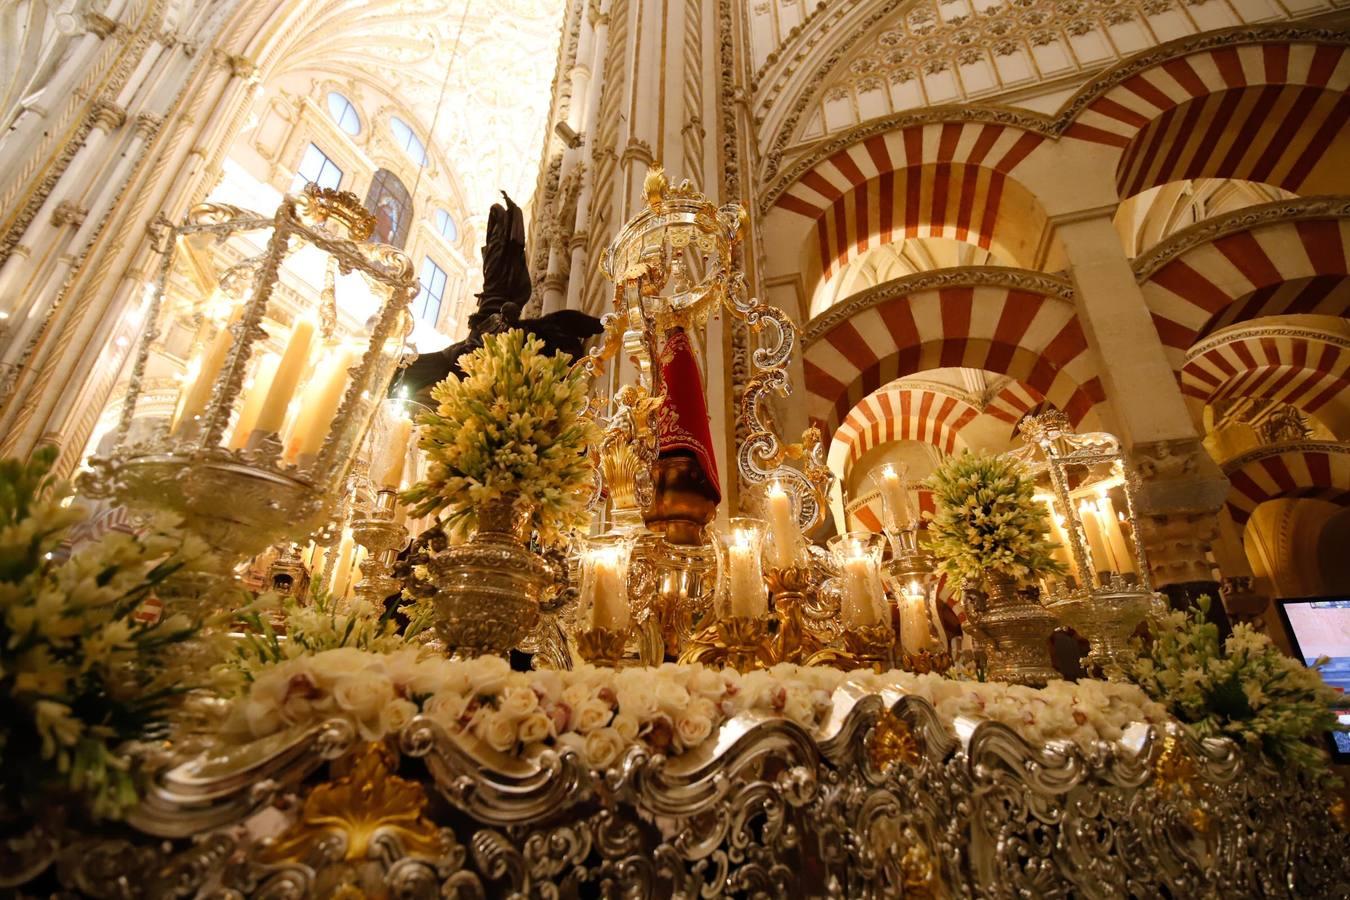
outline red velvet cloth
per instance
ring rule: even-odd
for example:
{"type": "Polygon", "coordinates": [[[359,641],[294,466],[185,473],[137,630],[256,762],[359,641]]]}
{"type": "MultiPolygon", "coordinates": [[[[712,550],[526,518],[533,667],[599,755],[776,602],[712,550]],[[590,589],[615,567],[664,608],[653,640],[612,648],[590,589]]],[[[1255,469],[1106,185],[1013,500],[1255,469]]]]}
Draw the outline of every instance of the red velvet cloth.
{"type": "Polygon", "coordinates": [[[719,478],[711,434],[704,387],[689,337],[683,329],[675,328],[668,333],[660,355],[660,361],[665,397],[658,415],[659,449],[661,455],[682,451],[690,452],[698,461],[710,484],[717,493],[717,501],[721,498],[719,478]]]}

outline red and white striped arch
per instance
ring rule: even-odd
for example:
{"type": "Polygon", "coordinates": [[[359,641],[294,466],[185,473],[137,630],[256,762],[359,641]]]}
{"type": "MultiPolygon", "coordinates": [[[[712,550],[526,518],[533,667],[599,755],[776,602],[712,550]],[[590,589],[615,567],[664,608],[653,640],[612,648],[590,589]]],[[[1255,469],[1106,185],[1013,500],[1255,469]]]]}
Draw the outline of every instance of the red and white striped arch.
{"type": "Polygon", "coordinates": [[[1257,225],[1181,251],[1146,278],[1140,285],[1161,340],[1178,370],[1184,365],[1187,351],[1199,339],[1227,325],[1271,315],[1306,313],[1344,316],[1350,306],[1350,217],[1273,222],[1257,225]]]}
{"type": "Polygon", "coordinates": [[[1300,192],[1338,192],[1350,185],[1350,173],[1338,158],[1350,143],[1350,96],[1350,41],[1334,42],[1258,42],[1187,52],[1123,79],[1087,104],[1066,128],[1065,136],[1121,149],[1116,182],[1122,198],[1171,181],[1204,177],[1236,178],[1267,183],[1300,192]]]}
{"type": "MultiPolygon", "coordinates": [[[[847,505],[845,513],[848,530],[864,530],[879,533],[883,530],[882,501],[879,492],[871,491],[847,505]]],[[[921,518],[927,518],[935,512],[935,501],[932,491],[920,488],[914,491],[921,518]]]]}
{"type": "Polygon", "coordinates": [[[1258,397],[1292,405],[1309,414],[1313,414],[1350,392],[1350,342],[1311,331],[1300,333],[1293,329],[1254,329],[1220,336],[1193,349],[1180,373],[1181,390],[1185,395],[1205,403],[1217,403],[1234,396],[1258,397]]]}
{"type": "Polygon", "coordinates": [[[832,458],[839,447],[845,471],[872,448],[894,441],[911,440],[931,444],[949,455],[965,445],[960,442],[960,430],[981,413],[977,408],[954,396],[927,389],[898,386],[871,393],[855,406],[835,433],[831,449],[832,458]]]}
{"type": "Polygon", "coordinates": [[[1031,266],[1048,220],[1038,201],[1009,175],[1047,137],[1007,126],[975,123],[918,124],[862,140],[816,163],[777,197],[764,222],[765,234],[774,244],[802,249],[810,264],[804,268],[809,292],[816,275],[828,280],[847,263],[874,248],[910,238],[946,237],[994,251],[1012,265],[1031,266]]]}
{"type": "Polygon", "coordinates": [[[1274,445],[1244,454],[1225,464],[1224,469],[1232,485],[1228,500],[1228,507],[1238,525],[1246,522],[1261,503],[1277,499],[1312,498],[1325,500],[1344,506],[1350,506],[1350,446],[1333,442],[1307,442],[1294,445],[1274,445]]]}
{"type": "Polygon", "coordinates": [[[809,327],[804,362],[809,417],[831,434],[862,399],[893,380],[928,369],[958,367],[981,369],[1017,378],[1067,414],[1075,424],[1083,422],[1106,397],[1085,337],[1070,301],[1027,289],[976,284],[904,291],[904,279],[858,296],[854,309],[838,322],[839,308],[821,317],[832,324],[818,329],[809,327]]]}

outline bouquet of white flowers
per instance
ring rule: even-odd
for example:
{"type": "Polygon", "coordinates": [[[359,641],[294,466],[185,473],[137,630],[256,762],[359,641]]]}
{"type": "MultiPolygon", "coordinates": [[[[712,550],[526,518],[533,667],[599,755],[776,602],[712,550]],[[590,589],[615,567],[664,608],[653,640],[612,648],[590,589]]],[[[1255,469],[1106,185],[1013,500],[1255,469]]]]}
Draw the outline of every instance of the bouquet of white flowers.
{"type": "Polygon", "coordinates": [[[568,355],[544,355],[542,342],[516,329],[497,335],[484,335],[484,346],[459,359],[465,377],[449,376],[431,390],[438,407],[418,420],[423,428],[420,442],[429,462],[427,477],[404,494],[405,501],[415,505],[414,515],[423,516],[447,511],[446,528],[452,534],[463,534],[476,523],[476,511],[484,504],[513,495],[533,505],[533,526],[547,544],[553,542],[559,533],[584,522],[593,469],[585,451],[597,436],[597,428],[587,413],[587,385],[584,373],[572,369],[568,355]]]}
{"type": "Polygon", "coordinates": [[[1310,668],[1280,652],[1265,635],[1241,623],[1221,645],[1217,626],[1206,619],[1211,598],[1201,597],[1198,606],[1188,613],[1172,611],[1151,620],[1152,643],[1136,662],[1133,674],[1140,686],[1203,736],[1225,736],[1262,750],[1280,762],[1290,762],[1316,772],[1326,769],[1327,754],[1308,739],[1340,728],[1332,709],[1339,695],[1323,681],[1318,671],[1325,658],[1310,668]]]}
{"type": "Polygon", "coordinates": [[[97,816],[116,817],[139,797],[135,743],[164,738],[174,698],[186,691],[176,666],[174,646],[196,634],[197,624],[184,614],[147,614],[146,601],[169,599],[177,573],[207,568],[213,561],[203,543],[173,531],[164,521],[136,536],[116,531],[62,559],[62,542],[85,513],[65,503],[66,491],[47,476],[55,453],[40,451],[28,462],[0,460],[0,724],[0,807],[36,805],[53,796],[76,796],[97,816]]]}
{"type": "Polygon", "coordinates": [[[940,560],[943,569],[962,583],[977,583],[986,575],[1000,573],[1021,580],[1064,570],[1051,555],[1052,543],[1044,537],[1049,528],[1045,507],[1034,499],[1034,483],[1018,462],[1004,457],[965,452],[946,458],[926,484],[934,493],[936,512],[928,525],[932,552],[940,560]]]}

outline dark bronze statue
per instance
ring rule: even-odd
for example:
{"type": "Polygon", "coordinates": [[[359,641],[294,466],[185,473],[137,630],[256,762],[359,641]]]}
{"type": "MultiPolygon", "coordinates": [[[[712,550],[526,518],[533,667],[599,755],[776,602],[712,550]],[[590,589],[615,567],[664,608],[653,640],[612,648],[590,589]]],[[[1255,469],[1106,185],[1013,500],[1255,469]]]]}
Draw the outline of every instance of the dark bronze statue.
{"type": "Polygon", "coordinates": [[[482,346],[482,335],[500,333],[517,327],[540,337],[549,353],[567,353],[575,359],[583,352],[586,340],[602,330],[597,318],[575,310],[563,310],[537,318],[521,319],[521,312],[530,297],[532,285],[526,261],[524,219],[521,209],[503,192],[505,206],[495,203],[490,211],[482,253],[483,263],[483,289],[478,295],[478,308],[468,319],[470,332],[467,338],[440,351],[420,356],[396,382],[397,386],[425,396],[431,386],[451,372],[460,373],[458,362],[460,357],[482,346]]]}

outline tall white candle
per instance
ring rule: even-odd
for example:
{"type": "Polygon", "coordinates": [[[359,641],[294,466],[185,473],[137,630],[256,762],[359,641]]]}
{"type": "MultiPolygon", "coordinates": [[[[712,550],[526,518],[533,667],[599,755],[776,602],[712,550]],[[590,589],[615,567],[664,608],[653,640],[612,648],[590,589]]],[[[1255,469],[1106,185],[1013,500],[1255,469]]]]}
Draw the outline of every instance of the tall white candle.
{"type": "Polygon", "coordinates": [[[631,618],[623,580],[622,549],[618,547],[603,547],[589,551],[589,557],[583,566],[582,601],[591,605],[591,628],[620,632],[628,630],[631,618]]]}
{"type": "Polygon", "coordinates": [[[227,323],[219,329],[211,342],[204,350],[198,361],[197,371],[190,386],[185,389],[184,398],[174,427],[175,431],[192,421],[203,412],[211,397],[215,382],[224,364],[227,355],[233,344],[233,336],[227,323]]]}
{"type": "Polygon", "coordinates": [[[242,449],[247,443],[250,435],[254,429],[261,409],[276,373],[279,363],[279,357],[274,353],[266,353],[260,361],[254,375],[251,385],[247,390],[243,406],[231,434],[230,445],[231,449],[242,449]]]}
{"type": "Polygon", "coordinates": [[[1126,541],[1120,520],[1109,495],[1101,495],[1098,500],[1098,510],[1108,546],[1114,558],[1114,571],[1124,574],[1138,572],[1126,541]]]}
{"type": "Polygon", "coordinates": [[[767,615],[767,597],[761,569],[759,549],[756,545],[754,532],[747,530],[737,530],[728,549],[729,585],[731,615],[738,617],[759,618],[767,615]]]}
{"type": "Polygon", "coordinates": [[[890,526],[895,529],[900,530],[908,528],[912,519],[907,488],[904,482],[904,469],[898,472],[894,466],[887,464],[881,470],[880,487],[891,519],[890,526]]]}
{"type": "Polygon", "coordinates": [[[796,551],[799,534],[793,513],[791,497],[776,480],[770,487],[767,497],[769,528],[773,564],[780,569],[786,569],[794,564],[796,557],[796,551]]]}
{"type": "Polygon", "coordinates": [[[329,593],[331,598],[336,599],[344,597],[351,579],[351,565],[353,556],[354,544],[352,533],[349,528],[344,533],[338,548],[331,581],[329,593]]]}
{"type": "Polygon", "coordinates": [[[322,362],[313,381],[304,393],[294,427],[288,440],[286,458],[291,461],[318,453],[329,433],[332,422],[347,386],[349,369],[355,354],[348,348],[338,348],[333,354],[322,362]]]}
{"type": "Polygon", "coordinates": [[[931,626],[929,620],[927,598],[921,585],[916,582],[911,582],[902,589],[899,605],[902,648],[906,653],[915,654],[929,648],[932,643],[931,626]]]}
{"type": "Polygon", "coordinates": [[[884,596],[879,566],[870,554],[861,553],[845,558],[842,567],[842,617],[844,625],[850,629],[881,624],[884,605],[884,596]]]}
{"type": "Polygon", "coordinates": [[[1068,571],[1073,572],[1072,558],[1068,536],[1064,528],[1064,517],[1060,515],[1054,510],[1053,499],[1049,497],[1041,497],[1042,501],[1047,508],[1050,525],[1050,538],[1057,546],[1051,550],[1051,556],[1065,566],[1068,571]]]}
{"type": "Polygon", "coordinates": [[[257,419],[255,430],[265,433],[279,434],[285,421],[286,414],[300,379],[308,368],[310,347],[318,325],[313,319],[305,318],[296,322],[257,419]]]}
{"type": "Polygon", "coordinates": [[[387,490],[400,490],[414,424],[408,416],[401,416],[392,423],[376,479],[380,487],[387,490]]]}
{"type": "Polygon", "coordinates": [[[1086,499],[1080,502],[1079,512],[1082,523],[1084,534],[1087,540],[1092,559],[1093,575],[1103,571],[1108,571],[1112,568],[1109,553],[1098,520],[1098,513],[1096,507],[1086,499]]]}

